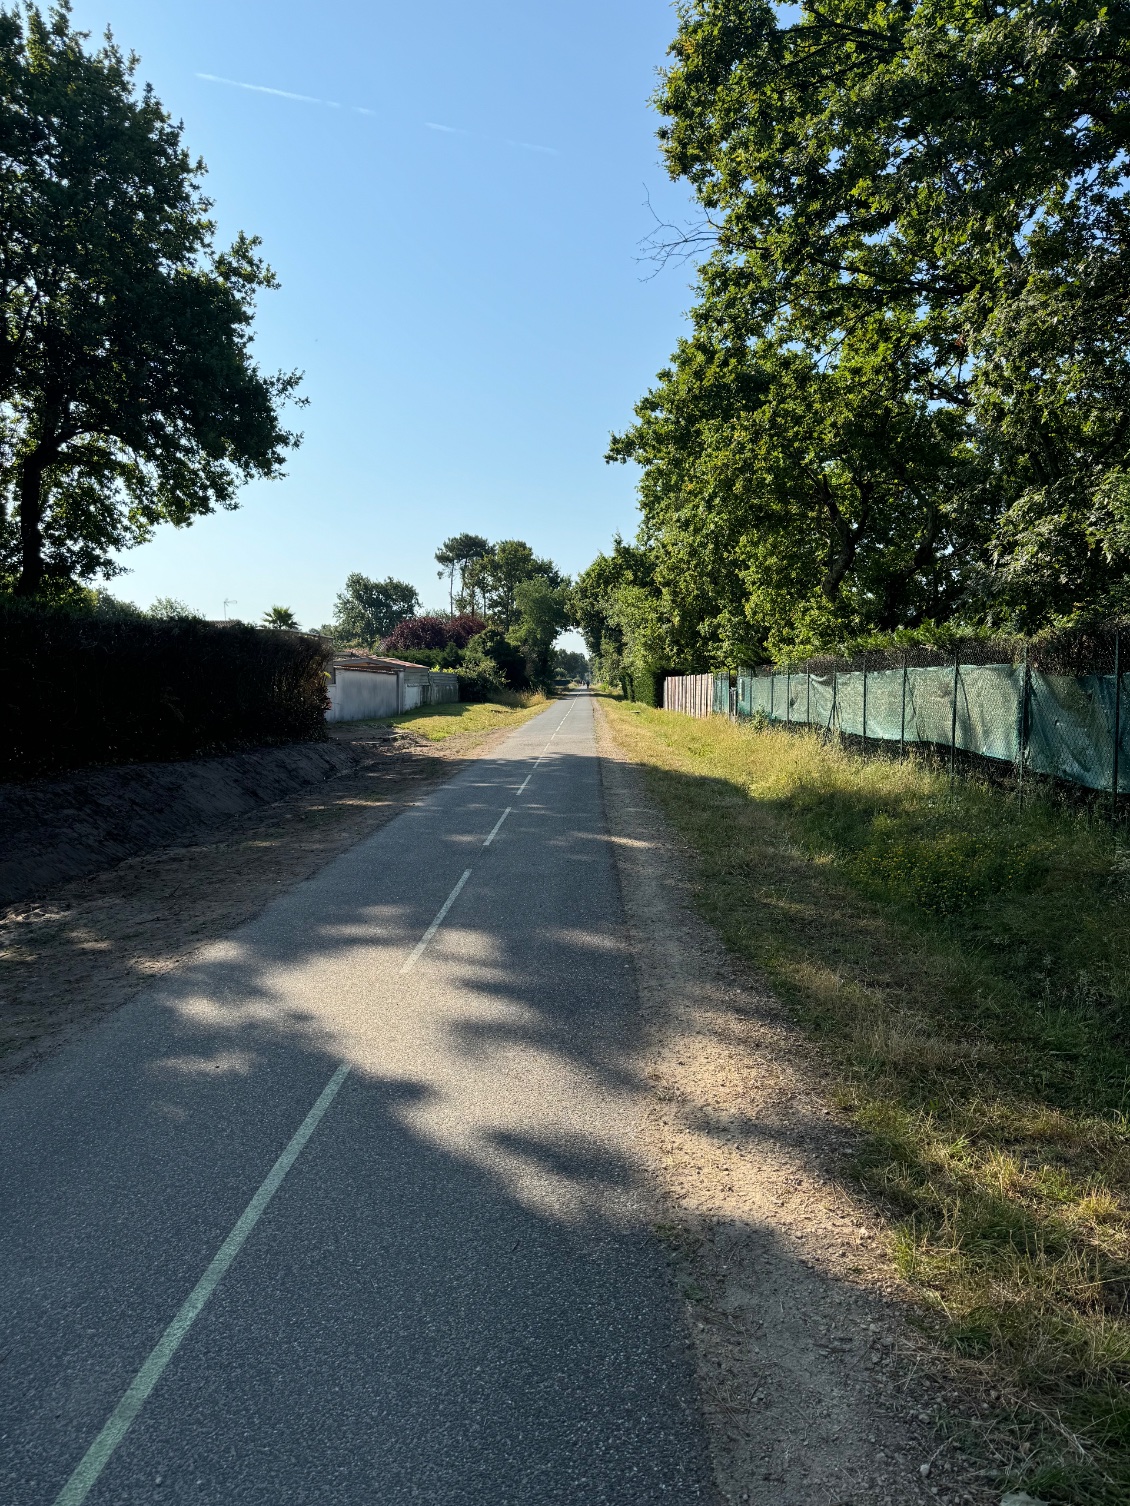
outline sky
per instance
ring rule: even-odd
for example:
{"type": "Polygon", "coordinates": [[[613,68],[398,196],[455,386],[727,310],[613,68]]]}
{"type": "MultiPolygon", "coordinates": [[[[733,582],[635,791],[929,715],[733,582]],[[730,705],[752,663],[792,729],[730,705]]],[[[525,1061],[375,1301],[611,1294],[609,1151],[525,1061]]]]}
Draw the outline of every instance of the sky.
{"type": "Polygon", "coordinates": [[[410,580],[430,607],[446,601],[432,555],[445,537],[463,531],[524,539],[572,575],[637,523],[634,468],[604,464],[609,433],[630,424],[633,407],[673,350],[692,299],[687,266],[659,269],[640,257],[654,219],[690,219],[687,186],[670,182],[660,162],[650,97],[677,21],[662,0],[458,0],[410,6],[378,0],[197,0],[177,6],[146,0],[75,0],[74,22],[100,36],[107,23],[183,130],[189,151],[204,157],[221,240],[242,230],[259,235],[282,289],[261,296],[255,352],[264,369],[300,369],[309,406],[291,420],[305,435],[282,480],[249,484],[236,512],[219,512],[179,531],[169,526],[121,558],[131,573],[111,583],[113,593],[147,607],[158,596],[174,596],[212,619],[227,614],[254,622],[271,604],[290,606],[305,627],[327,622],[347,573],[410,580]]]}

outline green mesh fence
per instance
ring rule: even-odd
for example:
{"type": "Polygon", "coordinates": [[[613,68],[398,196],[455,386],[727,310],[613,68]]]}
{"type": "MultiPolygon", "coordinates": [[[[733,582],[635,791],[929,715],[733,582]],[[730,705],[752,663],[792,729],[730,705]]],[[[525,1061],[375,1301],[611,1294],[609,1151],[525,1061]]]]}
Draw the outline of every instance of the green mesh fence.
{"type": "Polygon", "coordinates": [[[818,728],[863,742],[928,748],[953,757],[959,753],[1010,766],[1020,778],[1031,772],[1090,789],[1126,793],[1130,768],[1130,706],[1126,701],[1130,632],[1112,627],[1024,643],[1018,640],[971,641],[952,649],[914,648],[839,660],[824,658],[768,671],[713,675],[712,713],[818,728]]]}

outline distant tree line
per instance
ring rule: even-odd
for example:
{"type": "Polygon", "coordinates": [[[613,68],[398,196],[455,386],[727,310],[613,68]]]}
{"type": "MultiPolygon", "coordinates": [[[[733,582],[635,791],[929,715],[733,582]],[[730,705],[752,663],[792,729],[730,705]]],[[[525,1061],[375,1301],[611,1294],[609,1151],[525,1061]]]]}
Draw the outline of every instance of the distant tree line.
{"type": "Polygon", "coordinates": [[[754,0],[687,0],[655,102],[665,121],[659,135],[670,176],[688,181],[703,215],[697,226],[656,232],[655,255],[701,257],[691,328],[607,457],[640,466],[640,534],[603,555],[577,581],[576,613],[601,663],[697,668],[762,660],[882,633],[929,630],[940,624],[1027,631],[1125,612],[1130,605],[1130,206],[1126,193],[1130,9],[1093,0],[972,7],[955,0],[842,0],[832,8],[804,0],[797,11],[754,0]]]}
{"type": "Polygon", "coordinates": [[[353,572],[336,600],[333,621],[321,629],[338,646],[388,654],[443,668],[463,668],[511,688],[546,688],[553,684],[559,665],[555,642],[561,632],[572,624],[572,582],[548,559],[538,557],[524,540],[504,540],[493,544],[481,536],[465,533],[446,540],[434,555],[448,587],[448,610],[420,615],[420,598],[414,586],[391,577],[379,581],[353,572]]]}

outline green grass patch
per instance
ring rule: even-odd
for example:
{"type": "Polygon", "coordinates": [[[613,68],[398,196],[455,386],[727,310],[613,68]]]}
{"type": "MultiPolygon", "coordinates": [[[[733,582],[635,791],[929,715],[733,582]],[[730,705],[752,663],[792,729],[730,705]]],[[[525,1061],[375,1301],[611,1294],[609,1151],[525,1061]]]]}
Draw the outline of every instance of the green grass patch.
{"type": "Polygon", "coordinates": [[[893,1217],[895,1259],[922,1294],[927,1322],[963,1360],[1026,1399],[1036,1442],[1025,1485],[1046,1501],[1111,1506],[1130,1495],[1130,841],[1094,814],[1043,797],[1017,798],[964,778],[953,783],[927,763],[861,759],[811,734],[689,719],[610,699],[605,702],[624,750],[645,767],[654,797],[698,856],[697,902],[732,950],[766,971],[812,1037],[820,1041],[838,1079],[836,1093],[865,1134],[857,1176],[893,1217]]]}
{"type": "Polygon", "coordinates": [[[408,727],[432,742],[440,742],[456,734],[485,733],[518,725],[546,708],[551,702],[543,695],[533,695],[514,692],[506,693],[504,702],[456,702],[418,708],[388,719],[388,724],[408,727]]]}

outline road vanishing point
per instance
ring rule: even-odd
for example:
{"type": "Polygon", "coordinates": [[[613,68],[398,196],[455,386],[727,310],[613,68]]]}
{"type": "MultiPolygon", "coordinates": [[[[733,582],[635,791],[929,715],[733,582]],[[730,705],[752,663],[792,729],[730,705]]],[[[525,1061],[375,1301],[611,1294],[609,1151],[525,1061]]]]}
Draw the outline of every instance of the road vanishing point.
{"type": "Polygon", "coordinates": [[[431,1506],[649,1506],[714,1499],[677,1294],[650,1226],[639,1132],[636,987],[602,797],[591,697],[579,693],[552,705],[440,788],[15,1083],[0,1098],[0,1500],[7,1506],[338,1503],[431,1506]]]}

